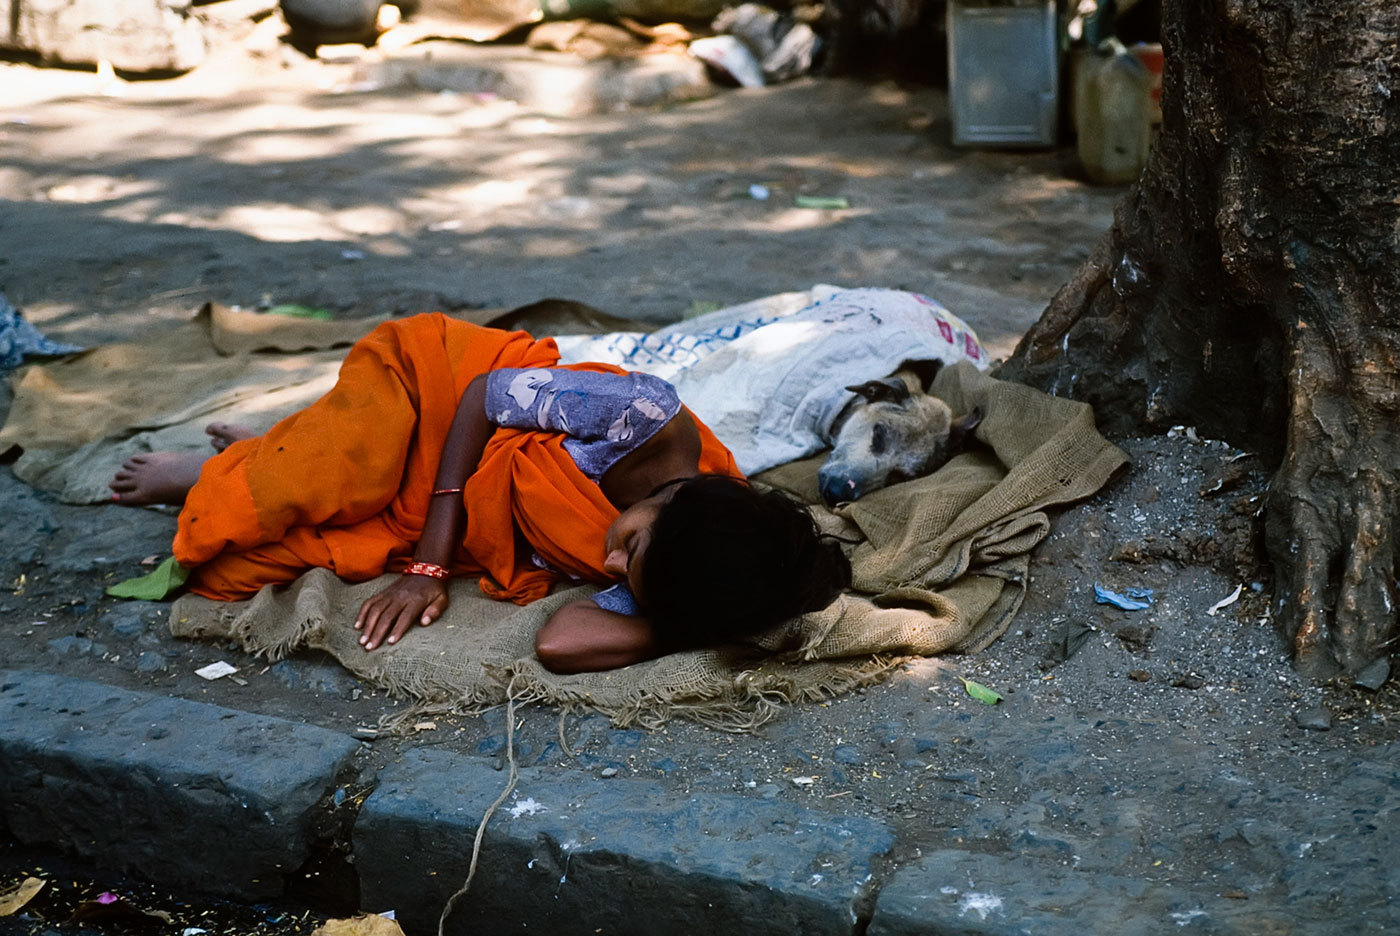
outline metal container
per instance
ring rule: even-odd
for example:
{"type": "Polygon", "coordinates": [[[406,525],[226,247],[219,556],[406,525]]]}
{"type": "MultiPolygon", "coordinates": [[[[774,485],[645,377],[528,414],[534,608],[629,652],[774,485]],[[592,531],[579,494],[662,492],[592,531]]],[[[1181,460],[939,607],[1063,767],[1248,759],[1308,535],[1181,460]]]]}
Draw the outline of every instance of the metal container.
{"type": "Polygon", "coordinates": [[[1059,30],[1054,0],[1019,2],[988,0],[950,0],[947,9],[950,105],[954,145],[1049,147],[1057,142],[1059,95],[1059,30]]]}

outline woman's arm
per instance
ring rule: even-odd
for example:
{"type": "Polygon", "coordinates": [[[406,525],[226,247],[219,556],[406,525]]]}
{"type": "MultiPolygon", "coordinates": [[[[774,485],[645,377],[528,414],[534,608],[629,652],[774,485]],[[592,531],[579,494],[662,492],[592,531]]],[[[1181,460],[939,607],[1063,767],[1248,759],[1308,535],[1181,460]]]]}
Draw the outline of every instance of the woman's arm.
{"type": "Polygon", "coordinates": [[[537,656],[546,669],[559,674],[604,671],[659,657],[663,653],[657,645],[650,622],[646,618],[604,610],[588,598],[566,604],[556,611],[536,634],[535,647],[537,656]]]}
{"type": "MultiPolygon", "coordinates": [[[[456,489],[456,493],[431,497],[423,530],[414,553],[414,560],[446,568],[450,567],[455,548],[461,537],[465,514],[461,489],[476,468],[494,427],[485,414],[486,375],[479,375],[471,381],[464,392],[445,442],[434,485],[435,492],[456,489]]],[[[363,602],[354,626],[363,632],[359,640],[366,650],[373,650],[384,642],[396,643],[415,622],[425,627],[441,616],[448,606],[447,580],[423,575],[404,575],[383,591],[363,602]]]]}

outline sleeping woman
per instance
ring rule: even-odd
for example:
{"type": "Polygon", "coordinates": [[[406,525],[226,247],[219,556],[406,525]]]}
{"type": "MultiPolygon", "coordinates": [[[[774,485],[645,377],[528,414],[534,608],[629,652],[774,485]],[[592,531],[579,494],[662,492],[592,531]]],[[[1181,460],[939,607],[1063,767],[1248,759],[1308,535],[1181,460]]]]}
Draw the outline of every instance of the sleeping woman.
{"type": "Polygon", "coordinates": [[[850,567],[835,544],[822,541],[806,509],[777,493],[756,491],[741,478],[731,455],[661,379],[600,364],[559,365],[553,340],[490,329],[431,314],[382,324],[353,347],[328,395],[257,436],[219,423],[208,428],[219,454],[152,453],[127,460],[110,484],[117,504],[183,503],[173,549],[195,594],[236,601],[318,566],[359,582],[393,570],[401,577],[362,604],[354,624],[367,651],[398,642],[414,625],[430,626],[449,606],[448,578],[476,574],[486,595],[523,604],[543,596],[556,581],[580,580],[612,587],[558,609],[535,637],[541,663],[558,673],[611,669],[672,652],[732,642],[830,602],[850,582],[850,567]]]}

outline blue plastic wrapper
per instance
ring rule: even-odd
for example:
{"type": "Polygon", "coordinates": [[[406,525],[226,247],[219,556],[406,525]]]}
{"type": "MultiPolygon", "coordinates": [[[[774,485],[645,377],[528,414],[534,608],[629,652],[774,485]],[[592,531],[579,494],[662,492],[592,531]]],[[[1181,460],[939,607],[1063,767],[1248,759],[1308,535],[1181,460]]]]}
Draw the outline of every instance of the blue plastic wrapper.
{"type": "Polygon", "coordinates": [[[1096,603],[1113,605],[1125,611],[1145,610],[1153,604],[1153,589],[1138,588],[1127,588],[1121,593],[1106,589],[1096,582],[1093,586],[1096,598],[1096,603]]]}
{"type": "Polygon", "coordinates": [[[26,356],[57,356],[84,350],[79,347],[50,340],[44,336],[31,324],[24,320],[4,296],[0,293],[0,373],[4,373],[20,365],[26,356]]]}

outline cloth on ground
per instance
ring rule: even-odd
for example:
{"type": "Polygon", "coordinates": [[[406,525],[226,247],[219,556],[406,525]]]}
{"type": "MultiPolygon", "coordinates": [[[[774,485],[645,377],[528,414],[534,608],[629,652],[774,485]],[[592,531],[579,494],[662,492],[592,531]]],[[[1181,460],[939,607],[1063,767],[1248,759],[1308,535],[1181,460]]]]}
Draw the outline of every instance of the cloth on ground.
{"type": "Polygon", "coordinates": [[[82,351],[81,347],[52,340],[43,335],[37,328],[22,318],[19,313],[9,302],[4,294],[0,292],[0,374],[8,372],[21,364],[28,356],[58,356],[82,351]]]}
{"type": "Polygon", "coordinates": [[[913,292],[876,288],[845,289],[820,284],[807,291],[774,296],[692,318],[651,333],[631,332],[558,338],[564,361],[600,361],[655,374],[671,382],[686,405],[724,440],[744,474],[752,474],[815,453],[830,444],[832,425],[853,396],[846,386],[886,376],[907,360],[969,361],[984,370],[991,361],[972,328],[934,300],[913,292]]]}

